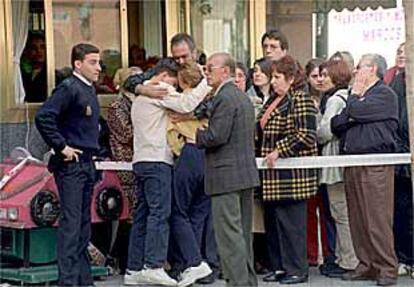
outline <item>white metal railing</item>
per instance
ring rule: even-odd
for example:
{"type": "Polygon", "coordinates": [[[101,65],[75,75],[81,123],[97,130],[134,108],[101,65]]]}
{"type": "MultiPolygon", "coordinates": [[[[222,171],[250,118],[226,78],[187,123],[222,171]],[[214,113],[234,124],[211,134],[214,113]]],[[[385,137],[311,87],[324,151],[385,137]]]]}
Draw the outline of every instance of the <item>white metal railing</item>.
{"type": "MultiPolygon", "coordinates": [[[[274,169],[280,169],[307,168],[338,167],[363,166],[389,165],[408,164],[411,162],[411,153],[395,153],[393,154],[374,154],[352,155],[328,156],[299,157],[285,158],[281,158],[277,160],[274,169]]],[[[103,161],[95,163],[97,169],[102,170],[127,170],[132,171],[132,162],[103,161]]],[[[268,168],[263,158],[256,158],[257,165],[259,169],[266,169],[268,168]]]]}

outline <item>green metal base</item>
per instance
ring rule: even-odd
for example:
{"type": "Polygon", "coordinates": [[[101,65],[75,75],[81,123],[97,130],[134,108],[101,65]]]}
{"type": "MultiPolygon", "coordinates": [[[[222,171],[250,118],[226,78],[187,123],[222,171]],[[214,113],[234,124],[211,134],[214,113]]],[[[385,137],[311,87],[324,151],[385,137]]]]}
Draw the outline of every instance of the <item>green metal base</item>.
{"type": "MultiPolygon", "coordinates": [[[[50,282],[57,281],[58,277],[57,265],[48,265],[46,266],[35,267],[21,268],[0,268],[0,277],[1,281],[11,281],[30,284],[34,284],[50,282]]],[[[92,266],[92,273],[93,277],[104,277],[109,276],[109,268],[102,266],[92,266]]]]}
{"type": "Polygon", "coordinates": [[[56,251],[57,233],[57,228],[51,227],[47,227],[28,229],[17,229],[1,227],[0,235],[1,239],[1,244],[0,257],[4,256],[22,260],[26,262],[26,264],[50,264],[56,261],[57,257],[56,251]]]}

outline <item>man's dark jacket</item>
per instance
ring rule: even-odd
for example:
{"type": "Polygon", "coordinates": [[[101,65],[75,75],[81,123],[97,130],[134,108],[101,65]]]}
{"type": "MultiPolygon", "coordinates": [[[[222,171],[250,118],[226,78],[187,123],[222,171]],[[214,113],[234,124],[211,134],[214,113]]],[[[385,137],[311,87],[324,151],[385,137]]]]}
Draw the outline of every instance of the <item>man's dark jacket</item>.
{"type": "Polygon", "coordinates": [[[343,153],[348,154],[383,153],[391,153],[396,152],[397,148],[398,112],[398,101],[397,96],[392,89],[379,80],[371,87],[366,91],[362,97],[351,95],[348,98],[346,108],[338,115],[332,118],[331,123],[332,132],[343,139],[343,153]]]}
{"type": "Polygon", "coordinates": [[[217,94],[213,97],[211,115],[208,128],[203,131],[198,131],[196,138],[197,143],[200,147],[205,148],[206,154],[206,193],[211,195],[220,194],[253,188],[260,185],[258,172],[255,159],[254,148],[254,144],[255,122],[253,105],[246,95],[241,92],[232,82],[228,82],[221,87],[217,94]]]}

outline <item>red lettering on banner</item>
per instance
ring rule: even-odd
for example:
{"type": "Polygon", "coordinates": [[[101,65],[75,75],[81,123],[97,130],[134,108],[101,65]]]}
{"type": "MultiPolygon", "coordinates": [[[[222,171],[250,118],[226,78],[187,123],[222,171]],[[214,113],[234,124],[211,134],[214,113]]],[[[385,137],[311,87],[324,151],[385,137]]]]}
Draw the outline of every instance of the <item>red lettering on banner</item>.
{"type": "Polygon", "coordinates": [[[368,42],[370,39],[369,40],[370,32],[365,30],[364,30],[362,31],[363,35],[363,40],[364,42],[368,42]]]}
{"type": "Polygon", "coordinates": [[[383,42],[401,40],[402,32],[402,31],[401,27],[392,26],[392,27],[375,28],[370,30],[363,30],[362,33],[362,41],[365,42],[376,42],[374,41],[383,42]]]}

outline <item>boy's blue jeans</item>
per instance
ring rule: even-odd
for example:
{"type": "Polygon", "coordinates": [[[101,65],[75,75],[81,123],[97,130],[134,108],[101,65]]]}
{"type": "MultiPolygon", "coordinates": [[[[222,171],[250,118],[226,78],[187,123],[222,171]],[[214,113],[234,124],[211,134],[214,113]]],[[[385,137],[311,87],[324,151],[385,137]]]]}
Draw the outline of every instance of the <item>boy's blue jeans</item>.
{"type": "Polygon", "coordinates": [[[169,233],[169,219],[171,211],[172,178],[173,170],[172,166],[165,163],[157,162],[138,162],[133,165],[137,183],[137,193],[138,205],[134,217],[130,235],[129,246],[128,269],[138,271],[143,269],[144,265],[149,268],[158,268],[162,267],[167,257],[169,233]]]}

